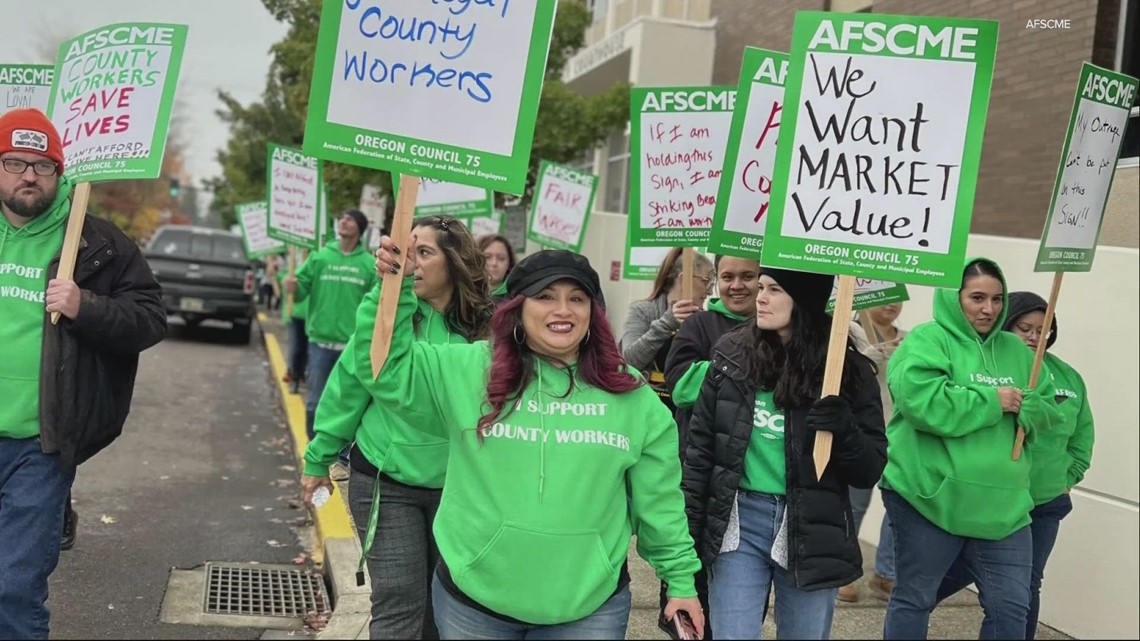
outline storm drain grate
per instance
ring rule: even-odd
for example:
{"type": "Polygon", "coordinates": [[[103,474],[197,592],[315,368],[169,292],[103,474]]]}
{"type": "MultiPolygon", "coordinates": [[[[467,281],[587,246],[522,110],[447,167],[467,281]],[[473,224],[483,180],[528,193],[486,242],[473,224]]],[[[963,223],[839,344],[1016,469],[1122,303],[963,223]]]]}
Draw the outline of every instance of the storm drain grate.
{"type": "Polygon", "coordinates": [[[278,617],[302,617],[311,612],[325,613],[329,611],[327,594],[321,575],[301,569],[276,569],[257,567],[256,565],[207,563],[204,610],[208,614],[240,615],[278,617]]]}

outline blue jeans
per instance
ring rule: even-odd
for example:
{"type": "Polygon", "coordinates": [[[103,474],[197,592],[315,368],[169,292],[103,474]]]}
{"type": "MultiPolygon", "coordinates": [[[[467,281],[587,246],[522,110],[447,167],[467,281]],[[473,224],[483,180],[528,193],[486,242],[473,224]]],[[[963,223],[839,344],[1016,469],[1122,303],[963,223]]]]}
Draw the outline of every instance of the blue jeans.
{"type": "Polygon", "coordinates": [[[930,615],[937,603],[941,583],[957,562],[961,561],[978,580],[979,597],[985,616],[979,638],[1024,639],[1029,606],[1033,551],[1032,535],[1029,525],[1000,540],[995,541],[957,536],[947,532],[925,518],[897,493],[883,489],[884,499],[894,532],[897,576],[888,606],[884,629],[884,639],[926,639],[930,615]]]}
{"type": "MultiPolygon", "coordinates": [[[[1035,639],[1040,607],[1040,590],[1043,580],[1045,566],[1053,548],[1058,534],[1061,520],[1071,512],[1073,508],[1070,496],[1065,493],[1048,502],[1037,506],[1031,511],[1032,555],[1033,563],[1030,587],[1030,603],[1025,632],[1025,639],[1035,639]]],[[[976,578],[967,565],[959,561],[950,570],[939,588],[938,597],[939,603],[976,582],[976,578]]],[[[997,634],[987,627],[988,619],[983,624],[982,637],[993,638],[997,634]]]]}
{"type": "MultiPolygon", "coordinates": [[[[894,539],[888,516],[884,515],[880,527],[879,544],[877,548],[874,573],[881,577],[893,581],[895,577],[894,539]]],[[[874,490],[849,487],[849,496],[853,515],[855,530],[859,532],[863,519],[868,509],[874,490]]]]}
{"type": "Polygon", "coordinates": [[[42,452],[39,438],[15,439],[0,437],[0,541],[4,541],[0,548],[0,639],[47,639],[49,634],[48,580],[59,560],[65,502],[75,475],[62,472],[59,454],[46,454],[42,452]]]}
{"type": "Polygon", "coordinates": [[[299,380],[305,378],[308,356],[308,340],[305,330],[305,320],[294,318],[287,323],[288,337],[288,354],[287,367],[294,380],[299,380]]]}
{"type": "Polygon", "coordinates": [[[332,370],[341,354],[342,350],[327,349],[309,341],[308,350],[308,365],[309,369],[307,394],[306,399],[306,429],[310,442],[314,437],[314,422],[315,412],[332,370]]]}
{"type": "Polygon", "coordinates": [[[555,625],[532,625],[511,623],[472,608],[455,599],[440,583],[438,577],[432,577],[432,602],[436,624],[441,639],[493,639],[544,640],[577,639],[597,640],[610,639],[625,639],[631,606],[631,592],[627,585],[591,614],[579,620],[555,625]]]}
{"type": "Polygon", "coordinates": [[[714,637],[718,639],[760,639],[770,589],[774,584],[777,634],[778,639],[829,639],[837,588],[806,591],[797,588],[791,575],[772,560],[771,551],[786,505],[785,498],[741,490],[738,495],[740,541],[738,550],[720,553],[711,567],[709,582],[709,604],[714,637]]]}

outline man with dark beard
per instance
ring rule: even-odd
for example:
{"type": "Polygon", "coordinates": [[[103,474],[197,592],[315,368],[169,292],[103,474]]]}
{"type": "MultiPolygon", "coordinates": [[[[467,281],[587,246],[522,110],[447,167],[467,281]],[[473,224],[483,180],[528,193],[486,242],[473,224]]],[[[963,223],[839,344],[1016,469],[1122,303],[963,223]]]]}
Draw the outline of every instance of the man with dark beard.
{"type": "Polygon", "coordinates": [[[91,216],[85,220],[73,281],[56,279],[74,184],[63,175],[64,159],[60,136],[46,116],[34,109],[19,109],[0,116],[0,306],[0,604],[0,638],[47,639],[49,630],[48,579],[58,562],[66,503],[77,466],[111,443],[120,434],[130,406],[139,352],[159,342],[166,333],[166,316],[159,287],[137,246],[111,223],[91,216]],[[57,326],[49,321],[53,311],[62,314],[57,326]]]}

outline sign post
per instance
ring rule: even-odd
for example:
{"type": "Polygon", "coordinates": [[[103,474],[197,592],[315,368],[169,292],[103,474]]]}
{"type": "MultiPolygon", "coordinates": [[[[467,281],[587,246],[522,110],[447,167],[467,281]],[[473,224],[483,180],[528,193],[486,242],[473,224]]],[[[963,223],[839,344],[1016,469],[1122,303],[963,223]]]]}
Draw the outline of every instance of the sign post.
{"type": "MultiPolygon", "coordinates": [[[[49,97],[47,114],[61,136],[67,174],[75,183],[57,278],[72,280],[92,181],[154,179],[160,176],[176,85],[188,29],[183,25],[148,23],[119,23],[98,28],[63,42],[52,74],[55,80],[49,97]]],[[[60,315],[57,311],[50,317],[53,324],[58,323],[60,315]]]]}
{"type": "MultiPolygon", "coordinates": [[[[1139,81],[1135,78],[1104,69],[1086,62],[1082,66],[1057,175],[1034,271],[1055,273],[1044,321],[1043,336],[1051,330],[1064,272],[1087,272],[1091,270],[1104,213],[1131,108],[1136,102],[1139,81]]],[[[1040,377],[1047,341],[1040,340],[1035,355],[1029,385],[1035,387],[1040,377]]],[[[1019,425],[1016,434],[1012,457],[1015,461],[1020,457],[1025,434],[1019,425]]]]}
{"type": "Polygon", "coordinates": [[[592,210],[598,182],[596,175],[570,167],[542,161],[540,165],[532,206],[527,238],[546,247],[554,247],[580,253],[585,232],[592,210]]]}
{"type": "MultiPolygon", "coordinates": [[[[794,24],[782,119],[761,262],[768,266],[840,275],[833,315],[832,335],[822,395],[839,394],[844,348],[855,288],[855,277],[955,288],[960,286],[996,49],[997,21],[969,19],[799,11],[794,24]]],[[[817,477],[823,474],[830,457],[830,434],[819,432],[815,454],[817,477]]]]}
{"type": "MultiPolygon", "coordinates": [[[[420,177],[512,194],[523,194],[557,2],[550,0],[534,2],[407,2],[403,0],[374,0],[367,2],[324,2],[322,8],[304,141],[304,151],[324,159],[399,173],[396,210],[391,232],[397,243],[406,243],[420,190],[420,177]],[[401,27],[406,24],[419,25],[408,32],[401,27]]],[[[378,374],[388,353],[390,331],[403,278],[384,278],[371,357],[373,374],[378,374]]]]}

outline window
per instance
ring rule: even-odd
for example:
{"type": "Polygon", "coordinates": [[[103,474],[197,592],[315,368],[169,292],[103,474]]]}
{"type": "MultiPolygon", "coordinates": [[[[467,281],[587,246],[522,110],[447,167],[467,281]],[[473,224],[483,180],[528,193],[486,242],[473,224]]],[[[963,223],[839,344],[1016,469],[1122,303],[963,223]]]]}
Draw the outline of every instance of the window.
{"type": "Polygon", "coordinates": [[[240,238],[226,235],[197,233],[188,229],[165,229],[152,242],[153,250],[167,255],[208,260],[233,261],[243,262],[246,260],[244,247],[240,238]]]}
{"type": "Polygon", "coordinates": [[[627,132],[617,131],[611,135],[607,149],[608,156],[605,169],[605,195],[603,206],[604,211],[618,213],[627,213],[629,194],[628,188],[630,155],[629,150],[629,136],[627,132]]]}

